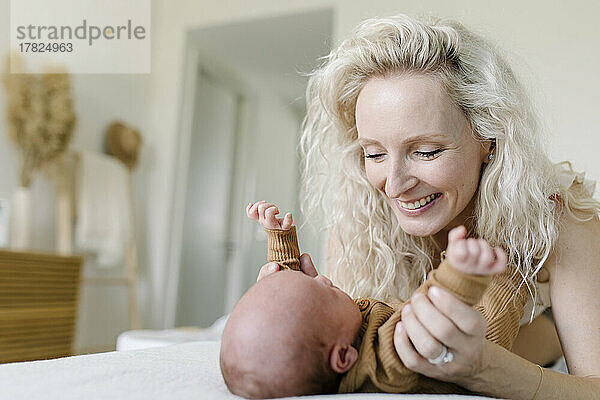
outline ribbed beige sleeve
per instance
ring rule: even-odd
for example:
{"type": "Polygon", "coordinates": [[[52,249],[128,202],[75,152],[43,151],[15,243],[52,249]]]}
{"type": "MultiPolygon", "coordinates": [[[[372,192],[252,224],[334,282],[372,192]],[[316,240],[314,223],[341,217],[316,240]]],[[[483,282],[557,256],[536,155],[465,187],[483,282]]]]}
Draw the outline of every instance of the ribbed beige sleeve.
{"type": "MultiPolygon", "coordinates": [[[[404,366],[395,350],[393,340],[396,325],[401,319],[401,310],[406,303],[394,309],[382,302],[370,300],[373,304],[369,310],[367,326],[361,327],[362,337],[359,353],[359,358],[357,362],[342,379],[338,391],[342,393],[358,392],[419,393],[446,393],[467,394],[471,392],[454,384],[439,381],[423,379],[419,374],[413,372],[404,366]]],[[[437,269],[430,272],[426,281],[417,291],[425,294],[429,288],[434,285],[449,291],[463,301],[471,305],[477,303],[486,290],[490,278],[486,276],[478,276],[462,273],[451,267],[448,261],[443,261],[437,269]]]]}
{"type": "Polygon", "coordinates": [[[451,267],[448,261],[443,261],[438,268],[431,271],[426,280],[415,292],[426,294],[431,286],[438,286],[443,288],[450,292],[460,300],[470,305],[475,305],[483,296],[491,280],[491,276],[483,276],[463,273],[451,267]]]}
{"type": "Polygon", "coordinates": [[[296,227],[292,226],[289,230],[281,230],[264,228],[267,234],[268,242],[268,251],[267,258],[269,262],[276,262],[284,269],[289,269],[301,271],[299,258],[300,256],[300,252],[296,232],[296,227]]]}
{"type": "Polygon", "coordinates": [[[511,350],[520,328],[520,321],[523,315],[524,307],[528,299],[528,291],[526,283],[521,285],[521,275],[515,272],[514,268],[509,268],[504,272],[493,277],[489,287],[475,308],[482,313],[487,322],[486,339],[503,347],[508,350],[511,350]]]}

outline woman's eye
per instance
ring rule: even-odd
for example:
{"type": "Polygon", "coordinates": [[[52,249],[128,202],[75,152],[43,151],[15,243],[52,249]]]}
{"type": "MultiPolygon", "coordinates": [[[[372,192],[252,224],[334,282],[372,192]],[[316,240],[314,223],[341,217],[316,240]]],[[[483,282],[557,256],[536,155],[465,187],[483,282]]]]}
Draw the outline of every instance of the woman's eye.
{"type": "Polygon", "coordinates": [[[380,160],[384,155],[383,153],[377,153],[373,154],[365,154],[365,158],[370,159],[376,160],[380,160]]]}
{"type": "Polygon", "coordinates": [[[433,158],[442,151],[442,149],[438,149],[433,151],[427,152],[423,152],[419,151],[415,152],[415,154],[423,158],[427,159],[431,159],[433,158]]]}

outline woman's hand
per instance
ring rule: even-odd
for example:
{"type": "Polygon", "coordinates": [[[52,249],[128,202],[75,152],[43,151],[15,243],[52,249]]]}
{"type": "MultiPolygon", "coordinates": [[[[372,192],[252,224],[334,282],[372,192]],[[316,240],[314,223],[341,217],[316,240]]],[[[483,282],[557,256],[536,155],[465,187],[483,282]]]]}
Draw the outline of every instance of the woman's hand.
{"type": "Polygon", "coordinates": [[[413,296],[411,303],[404,307],[402,313],[402,321],[397,324],[394,339],[395,348],[399,357],[406,367],[413,371],[435,379],[459,384],[478,375],[485,368],[485,359],[484,354],[485,344],[486,322],[482,315],[475,309],[459,300],[450,293],[438,287],[432,286],[429,291],[427,296],[420,294],[413,296]],[[430,363],[427,359],[436,359],[442,352],[442,345],[446,346],[453,355],[453,361],[435,365],[430,363]]]}
{"type": "MultiPolygon", "coordinates": [[[[318,276],[318,274],[310,256],[308,253],[305,253],[300,256],[300,265],[302,272],[312,277],[318,276]]],[[[258,281],[271,274],[279,270],[279,266],[276,262],[271,262],[264,265],[261,268],[258,275],[257,280],[258,281]]]]}

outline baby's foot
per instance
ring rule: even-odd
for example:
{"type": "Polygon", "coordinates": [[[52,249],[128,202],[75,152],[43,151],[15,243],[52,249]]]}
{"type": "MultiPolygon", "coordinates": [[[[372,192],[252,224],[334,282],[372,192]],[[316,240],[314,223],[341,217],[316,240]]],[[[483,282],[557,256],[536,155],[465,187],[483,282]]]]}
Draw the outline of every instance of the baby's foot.
{"type": "Polygon", "coordinates": [[[283,230],[289,230],[293,223],[292,213],[288,213],[282,218],[277,218],[276,215],[279,214],[279,210],[275,205],[262,201],[255,203],[249,203],[246,209],[247,216],[251,219],[258,221],[263,228],[283,230]]]}
{"type": "Polygon", "coordinates": [[[461,272],[478,275],[490,275],[500,273],[504,271],[506,267],[507,259],[506,253],[499,247],[492,248],[486,240],[473,238],[465,239],[466,233],[466,228],[462,225],[451,230],[448,235],[448,246],[446,254],[448,260],[453,267],[461,272]]]}

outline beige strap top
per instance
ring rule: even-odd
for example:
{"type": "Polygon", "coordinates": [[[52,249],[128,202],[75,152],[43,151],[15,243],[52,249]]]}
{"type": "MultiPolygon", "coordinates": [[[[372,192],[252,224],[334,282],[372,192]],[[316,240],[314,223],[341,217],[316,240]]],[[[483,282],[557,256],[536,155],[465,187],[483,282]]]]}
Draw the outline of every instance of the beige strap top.
{"type": "MultiPolygon", "coordinates": [[[[537,293],[535,305],[534,307],[531,297],[524,307],[524,313],[520,323],[522,325],[529,322],[533,311],[533,320],[551,305],[549,282],[549,273],[543,266],[538,273],[538,280],[536,285],[537,293]]],[[[596,182],[585,178],[585,172],[577,172],[573,170],[571,163],[567,161],[554,164],[554,166],[560,185],[565,188],[569,188],[575,183],[582,184],[585,191],[590,193],[594,192],[596,182]]]]}

